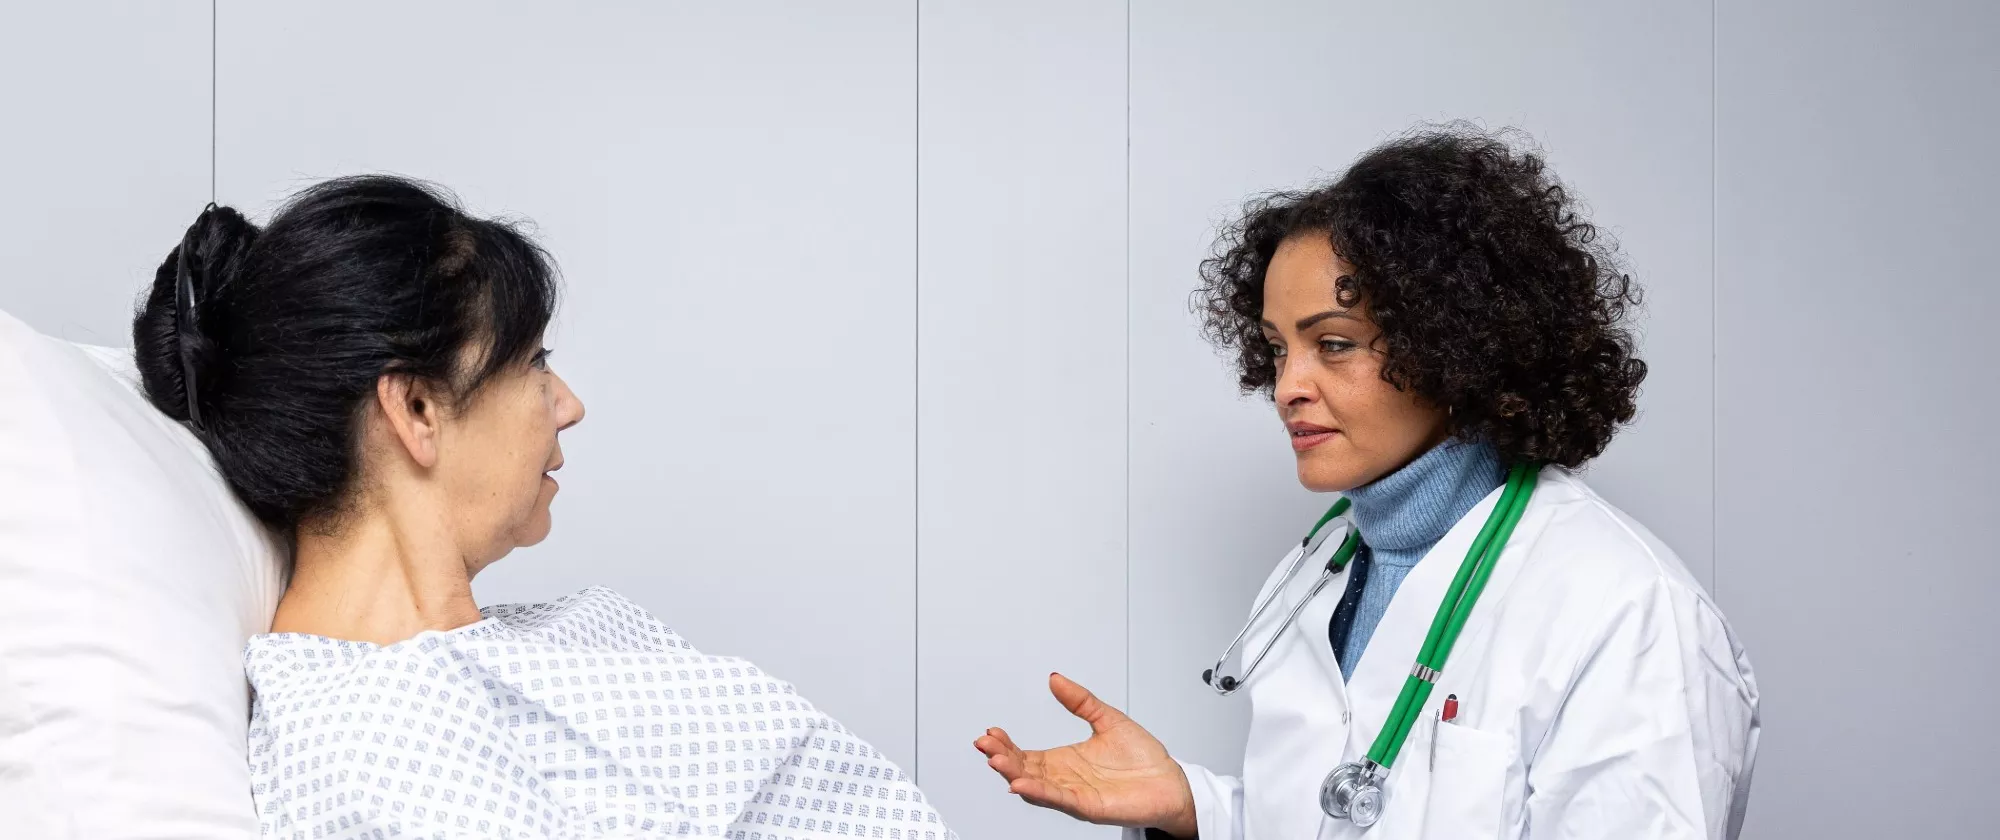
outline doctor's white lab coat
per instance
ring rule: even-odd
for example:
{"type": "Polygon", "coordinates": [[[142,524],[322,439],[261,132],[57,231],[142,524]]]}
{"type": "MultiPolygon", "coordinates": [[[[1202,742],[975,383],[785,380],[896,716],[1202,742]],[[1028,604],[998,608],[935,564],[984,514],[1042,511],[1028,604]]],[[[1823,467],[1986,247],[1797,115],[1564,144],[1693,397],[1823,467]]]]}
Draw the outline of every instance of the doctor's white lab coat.
{"type": "MultiPolygon", "coordinates": [[[[1328,641],[1327,626],[1345,583],[1344,572],[1288,627],[1244,690],[1254,711],[1240,780],[1183,763],[1195,800],[1201,840],[1559,838],[1734,838],[1742,824],[1759,732],[1758,693],[1747,657],[1716,606],[1670,549],[1571,475],[1545,469],[1529,505],[1383,786],[1387,801],[1380,822],[1365,832],[1321,813],[1317,788],[1330,769],[1363,758],[1390,710],[1448,584],[1500,494],[1497,489],[1462,519],[1405,578],[1348,683],[1344,683],[1328,641]],[[1439,707],[1453,693],[1461,703],[1456,722],[1439,722],[1439,707]]],[[[1242,649],[1257,651],[1306,593],[1343,537],[1331,524],[1329,536],[1251,631],[1242,649]]],[[[1285,558],[1263,589],[1276,587],[1293,558],[1285,558]]]]}

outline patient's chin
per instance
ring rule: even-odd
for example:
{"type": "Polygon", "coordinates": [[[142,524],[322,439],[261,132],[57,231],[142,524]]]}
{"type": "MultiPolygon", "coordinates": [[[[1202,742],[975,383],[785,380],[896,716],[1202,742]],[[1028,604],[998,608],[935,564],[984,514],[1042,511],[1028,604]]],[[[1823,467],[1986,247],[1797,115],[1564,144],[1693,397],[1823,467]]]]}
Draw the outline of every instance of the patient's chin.
{"type": "Polygon", "coordinates": [[[544,506],[536,511],[517,533],[516,543],[517,547],[526,547],[535,545],[546,539],[552,530],[552,517],[548,508],[544,506]]]}
{"type": "Polygon", "coordinates": [[[537,499],[531,508],[523,512],[511,528],[504,532],[513,548],[533,546],[545,540],[553,528],[548,494],[544,494],[542,498],[537,499]]]}
{"type": "Polygon", "coordinates": [[[521,523],[516,529],[514,542],[517,547],[525,547],[535,545],[546,539],[552,529],[552,518],[551,507],[558,487],[553,480],[544,476],[541,482],[540,491],[521,523]]]}

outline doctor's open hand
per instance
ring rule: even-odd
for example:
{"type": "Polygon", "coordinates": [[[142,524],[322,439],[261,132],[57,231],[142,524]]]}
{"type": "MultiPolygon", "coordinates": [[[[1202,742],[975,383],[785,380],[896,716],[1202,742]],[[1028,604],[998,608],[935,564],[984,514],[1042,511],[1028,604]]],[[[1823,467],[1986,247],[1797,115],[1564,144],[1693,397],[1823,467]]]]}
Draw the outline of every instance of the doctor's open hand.
{"type": "Polygon", "coordinates": [[[1058,674],[1050,674],[1050,690],[1068,711],[1089,724],[1093,734],[1085,741],[1048,750],[1021,750],[1004,730],[993,728],[973,743],[988,759],[988,764],[1008,781],[1010,791],[1032,804],[1057,810],[1077,819],[1104,825],[1159,829],[1178,838],[1194,838],[1196,826],[1192,792],[1184,773],[1159,740],[1123,713],[1102,702],[1082,686],[1058,674]]]}

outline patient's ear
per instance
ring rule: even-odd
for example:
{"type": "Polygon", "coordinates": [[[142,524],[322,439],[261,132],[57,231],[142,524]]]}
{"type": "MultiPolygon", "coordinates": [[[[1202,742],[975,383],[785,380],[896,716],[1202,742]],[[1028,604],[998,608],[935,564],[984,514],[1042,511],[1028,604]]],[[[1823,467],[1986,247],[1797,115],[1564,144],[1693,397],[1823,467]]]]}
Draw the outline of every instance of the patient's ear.
{"type": "Polygon", "coordinates": [[[376,393],[378,406],[389,428],[402,448],[419,467],[429,469],[437,464],[442,417],[441,393],[428,381],[404,373],[388,372],[378,377],[376,393]]]}

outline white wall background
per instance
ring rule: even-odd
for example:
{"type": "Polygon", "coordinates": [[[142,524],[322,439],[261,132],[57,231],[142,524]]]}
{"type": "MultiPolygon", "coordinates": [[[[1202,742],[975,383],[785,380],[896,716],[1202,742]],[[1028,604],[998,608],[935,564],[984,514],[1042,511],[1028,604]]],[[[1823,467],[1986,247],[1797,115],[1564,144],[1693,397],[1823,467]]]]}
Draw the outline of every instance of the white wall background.
{"type": "Polygon", "coordinates": [[[1760,667],[1768,726],[1746,835],[1758,838],[1976,835],[2000,738],[1977,718],[2000,683],[2000,660],[1984,651],[2000,584],[1988,420],[2000,409],[1988,324],[2000,303],[1984,241],[1999,222],[2000,160],[1987,147],[2000,125],[2000,10],[1968,2],[1225,2],[1096,0],[662,3],[3,2],[0,18],[0,240],[8,254],[0,307],[63,338],[122,345],[133,299],[209,197],[261,216],[293,188],[333,174],[389,170],[443,182],[479,211],[530,216],[569,277],[556,361],[591,407],[572,434],[556,535],[480,579],[486,600],[540,598],[596,582],[623,589],[709,649],[761,660],[911,768],[967,839],[1109,836],[1012,802],[969,744],[986,725],[1007,725],[1023,743],[1058,744],[1081,734],[1042,689],[1059,669],[1127,707],[1185,758],[1236,769],[1247,710],[1207,693],[1195,677],[1238,625],[1257,582],[1323,502],[1299,490],[1265,405],[1235,398],[1229,370],[1196,336],[1186,299],[1215,228],[1250,193],[1333,175],[1365,148],[1420,120],[1466,117],[1528,129],[1621,241],[1647,290],[1645,415],[1592,473],[1593,482],[1668,539],[1721,600],[1760,667]]]}

